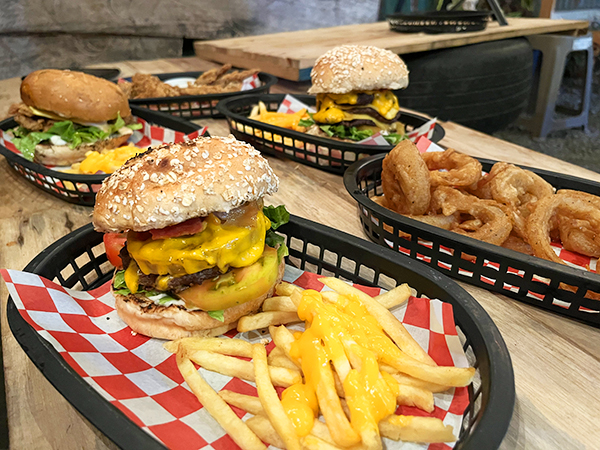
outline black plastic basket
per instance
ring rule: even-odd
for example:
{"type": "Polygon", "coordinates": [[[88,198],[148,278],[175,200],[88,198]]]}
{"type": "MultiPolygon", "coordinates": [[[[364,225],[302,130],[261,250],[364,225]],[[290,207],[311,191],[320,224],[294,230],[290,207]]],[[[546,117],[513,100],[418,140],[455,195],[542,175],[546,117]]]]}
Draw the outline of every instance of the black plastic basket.
{"type": "MultiPolygon", "coordinates": [[[[47,168],[40,164],[28,160],[0,144],[0,152],[14,170],[35,186],[65,201],[85,206],[94,206],[95,196],[107,174],[96,174],[92,175],[67,173],[47,168]]],[[[134,116],[139,117],[153,124],[188,134],[202,128],[198,125],[167,114],[152,111],[131,105],[131,109],[134,116]]],[[[6,131],[18,126],[14,119],[10,118],[0,122],[0,129],[6,131]]]]}
{"type": "MultiPolygon", "coordinates": [[[[328,276],[334,276],[362,284],[387,288],[406,281],[422,295],[452,303],[458,333],[470,363],[477,371],[473,382],[468,389],[470,402],[465,412],[456,449],[461,450],[497,449],[507,430],[513,411],[515,396],[513,369],[507,348],[496,326],[484,310],[466,291],[451,280],[416,262],[364,240],[292,215],[290,222],[276,230],[285,236],[290,252],[287,263],[304,270],[328,276]]],[[[121,448],[135,448],[156,449],[164,447],[100,395],[68,365],[50,343],[45,340],[23,319],[13,301],[9,297],[7,308],[8,323],[17,341],[42,373],[67,400],[87,419],[121,448]]],[[[113,270],[107,259],[102,242],[102,235],[87,225],[60,239],[37,256],[25,269],[57,282],[66,287],[88,290],[98,287],[110,279],[113,270]]]]}
{"type": "Polygon", "coordinates": [[[409,33],[415,33],[422,32],[430,34],[467,32],[480,31],[485,29],[491,15],[491,11],[433,11],[431,12],[399,13],[388,16],[387,19],[391,30],[396,32],[409,33]]]}
{"type": "MultiPolygon", "coordinates": [[[[271,94],[269,95],[247,95],[235,97],[219,102],[217,108],[227,119],[232,134],[238,139],[248,142],[263,153],[285,157],[306,165],[337,174],[343,174],[347,167],[363,157],[390,151],[394,146],[354,144],[316,136],[275,126],[247,118],[253,108],[260,100],[264,103],[269,111],[276,111],[285,98],[285,94],[271,94]]],[[[426,123],[430,119],[412,113],[404,112],[399,120],[409,126],[416,128],[426,123]]],[[[436,143],[444,137],[446,131],[437,123],[431,140],[436,143]]],[[[315,106],[316,101],[314,96],[304,95],[293,95],[297,99],[310,106],[315,106]]]]}
{"type": "MultiPolygon", "coordinates": [[[[173,115],[193,120],[205,118],[221,118],[224,116],[218,112],[216,107],[219,101],[236,96],[240,95],[240,92],[252,94],[268,94],[272,86],[277,83],[278,79],[273,75],[263,72],[259,72],[258,76],[262,86],[246,91],[199,95],[190,95],[174,97],[147,98],[141,99],[131,99],[130,104],[135,105],[157,111],[173,114],[173,115]]],[[[198,78],[203,72],[194,72],[166,73],[156,75],[161,81],[182,77],[198,78]]]]}
{"type": "MultiPolygon", "coordinates": [[[[431,266],[437,270],[454,278],[510,297],[535,306],[600,327],[600,301],[593,299],[594,294],[600,294],[600,275],[520,253],[410,219],[381,206],[369,198],[375,195],[382,195],[381,181],[382,161],[385,155],[379,155],[356,163],[345,174],[344,183],[347,190],[358,203],[358,212],[364,231],[371,240],[431,266]]],[[[520,166],[536,173],[558,189],[571,189],[596,194],[600,191],[600,183],[529,167],[520,166]]],[[[496,161],[479,159],[485,171],[489,171],[496,161]]]]}

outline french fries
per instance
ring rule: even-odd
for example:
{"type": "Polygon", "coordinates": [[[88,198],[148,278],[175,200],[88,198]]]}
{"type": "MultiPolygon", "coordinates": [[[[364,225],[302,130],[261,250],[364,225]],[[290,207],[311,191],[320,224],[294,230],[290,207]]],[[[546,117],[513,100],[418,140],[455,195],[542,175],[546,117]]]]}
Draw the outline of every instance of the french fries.
{"type": "Polygon", "coordinates": [[[295,432],[295,428],[283,407],[271,381],[269,368],[267,362],[266,350],[262,344],[254,344],[253,349],[254,371],[259,398],[264,409],[273,426],[285,444],[285,448],[289,450],[300,450],[300,442],[298,437],[295,432]]]}
{"type": "Polygon", "coordinates": [[[233,411],[229,406],[208,384],[197,371],[189,359],[180,354],[177,354],[177,365],[187,383],[202,404],[207,410],[240,447],[246,450],[266,450],[266,448],[259,438],[250,429],[233,411]]]}
{"type": "MultiPolygon", "coordinates": [[[[202,350],[195,350],[187,350],[185,354],[193,361],[206,369],[232,377],[237,377],[249,381],[255,381],[253,366],[251,362],[228,356],[202,350]]],[[[282,367],[270,367],[269,369],[274,384],[277,386],[287,387],[301,381],[301,377],[299,373],[282,367]]]]}
{"type": "Polygon", "coordinates": [[[278,311],[269,311],[251,315],[245,316],[239,319],[237,328],[239,332],[245,332],[259,329],[266,328],[272,325],[277,325],[298,322],[300,321],[296,312],[278,311]]]}
{"type": "MultiPolygon", "coordinates": [[[[413,293],[406,283],[376,297],[372,297],[336,278],[320,278],[322,282],[333,290],[320,294],[283,282],[276,286],[276,296],[265,301],[261,312],[240,319],[237,326],[240,332],[267,328],[275,345],[268,356],[263,342],[255,344],[240,339],[220,338],[186,338],[164,343],[165,349],[176,354],[177,364],[184,378],[198,399],[224,429],[244,449],[265,449],[263,442],[276,447],[296,450],[379,450],[383,448],[381,438],[427,443],[456,441],[452,427],[433,417],[401,416],[393,414],[397,405],[416,407],[426,412],[434,411],[434,393],[443,392],[452,387],[469,385],[476,369],[437,366],[402,325],[388,310],[404,303],[413,293]],[[321,339],[303,341],[303,336],[309,336],[316,315],[331,308],[345,312],[349,305],[362,305],[354,317],[371,316],[360,329],[362,334],[352,334],[345,328],[329,332],[327,322],[319,322],[325,333],[321,339]],[[314,406],[325,421],[319,420],[318,414],[298,428],[297,416],[288,416],[289,396],[280,398],[273,386],[311,388],[314,406]],[[258,397],[225,390],[216,393],[204,380],[192,362],[205,369],[256,383],[258,397]],[[375,422],[361,398],[360,381],[369,375],[368,392],[384,385],[392,399],[375,422]],[[300,321],[297,311],[301,303],[312,295],[318,295],[322,302],[317,310],[311,310],[305,332],[291,331],[284,324],[300,321]],[[387,341],[376,352],[371,350],[364,336],[387,341]],[[240,421],[229,405],[242,409],[253,416],[240,421]]],[[[355,323],[356,319],[342,319],[331,321],[334,327],[355,323]]],[[[304,302],[302,308],[310,308],[304,302]]]]}

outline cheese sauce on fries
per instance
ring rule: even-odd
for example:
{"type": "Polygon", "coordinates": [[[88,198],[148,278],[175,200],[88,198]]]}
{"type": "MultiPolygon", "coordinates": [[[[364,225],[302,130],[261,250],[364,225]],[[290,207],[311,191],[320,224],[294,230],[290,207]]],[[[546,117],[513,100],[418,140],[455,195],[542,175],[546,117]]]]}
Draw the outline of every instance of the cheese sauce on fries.
{"type": "Polygon", "coordinates": [[[365,433],[378,433],[378,423],[386,417],[394,413],[400,385],[390,374],[380,371],[378,362],[386,360],[386,354],[393,355],[400,351],[360,301],[347,296],[328,296],[326,301],[320,292],[305,289],[298,310],[298,317],[306,322],[306,331],[302,333],[292,345],[290,355],[300,362],[306,379],[306,384],[296,384],[286,389],[282,396],[282,403],[293,423],[299,436],[304,436],[309,433],[318,414],[316,395],[323,371],[331,371],[329,364],[330,359],[342,381],[347,405],[350,411],[350,419],[353,431],[359,436],[365,433]]]}

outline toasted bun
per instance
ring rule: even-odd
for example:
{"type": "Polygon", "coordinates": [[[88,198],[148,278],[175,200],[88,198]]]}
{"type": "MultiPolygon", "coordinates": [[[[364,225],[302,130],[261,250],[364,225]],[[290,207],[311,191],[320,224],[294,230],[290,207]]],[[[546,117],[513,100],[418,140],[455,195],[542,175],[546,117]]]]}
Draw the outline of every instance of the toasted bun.
{"type": "Polygon", "coordinates": [[[142,295],[131,294],[126,296],[113,292],[116,301],[115,305],[117,312],[122,319],[135,332],[152,337],[172,340],[187,337],[197,336],[202,337],[220,335],[235,327],[238,319],[259,309],[266,298],[273,296],[277,284],[281,281],[285,268],[283,259],[280,265],[278,278],[267,294],[231,308],[224,310],[224,322],[211,318],[206,312],[198,310],[190,311],[178,306],[163,306],[157,305],[142,295]]]}
{"type": "Polygon", "coordinates": [[[58,145],[40,144],[36,145],[34,161],[40,164],[58,166],[69,166],[75,163],[83,161],[87,152],[92,151],[100,152],[105,149],[114,149],[126,144],[129,138],[132,133],[128,133],[117,137],[101,140],[91,144],[82,144],[72,149],[67,145],[58,145]]]}
{"type": "Polygon", "coordinates": [[[307,92],[311,94],[327,93],[342,94],[354,91],[389,90],[402,89],[408,86],[408,69],[400,57],[391,51],[372,46],[344,45],[332,49],[318,58],[311,72],[312,87],[307,92]]]}
{"type": "Polygon", "coordinates": [[[238,141],[232,135],[228,137],[202,137],[179,144],[167,144],[153,149],[132,159],[105,180],[97,195],[93,216],[93,222],[96,230],[106,232],[117,232],[130,230],[141,231],[164,228],[193,218],[206,216],[213,212],[227,212],[249,201],[254,201],[277,191],[279,181],[266,160],[251,145],[238,141]]]}
{"type": "Polygon", "coordinates": [[[54,113],[64,118],[78,122],[96,123],[116,119],[119,112],[122,117],[127,117],[131,115],[127,97],[117,85],[107,80],[80,72],[65,70],[48,69],[32,72],[22,81],[20,91],[23,102],[29,106],[54,113]]]}

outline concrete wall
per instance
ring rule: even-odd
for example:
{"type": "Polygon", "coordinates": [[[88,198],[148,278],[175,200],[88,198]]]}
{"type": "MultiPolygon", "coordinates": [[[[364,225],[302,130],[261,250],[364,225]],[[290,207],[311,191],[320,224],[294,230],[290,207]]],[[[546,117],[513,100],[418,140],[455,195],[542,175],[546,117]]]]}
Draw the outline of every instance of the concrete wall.
{"type": "Polygon", "coordinates": [[[107,62],[125,59],[146,59],[181,56],[183,38],[198,39],[212,39],[323,27],[347,24],[372,22],[377,19],[379,0],[221,0],[217,1],[201,0],[0,0],[0,79],[23,75],[42,67],[78,67],[97,62],[107,62]]]}

